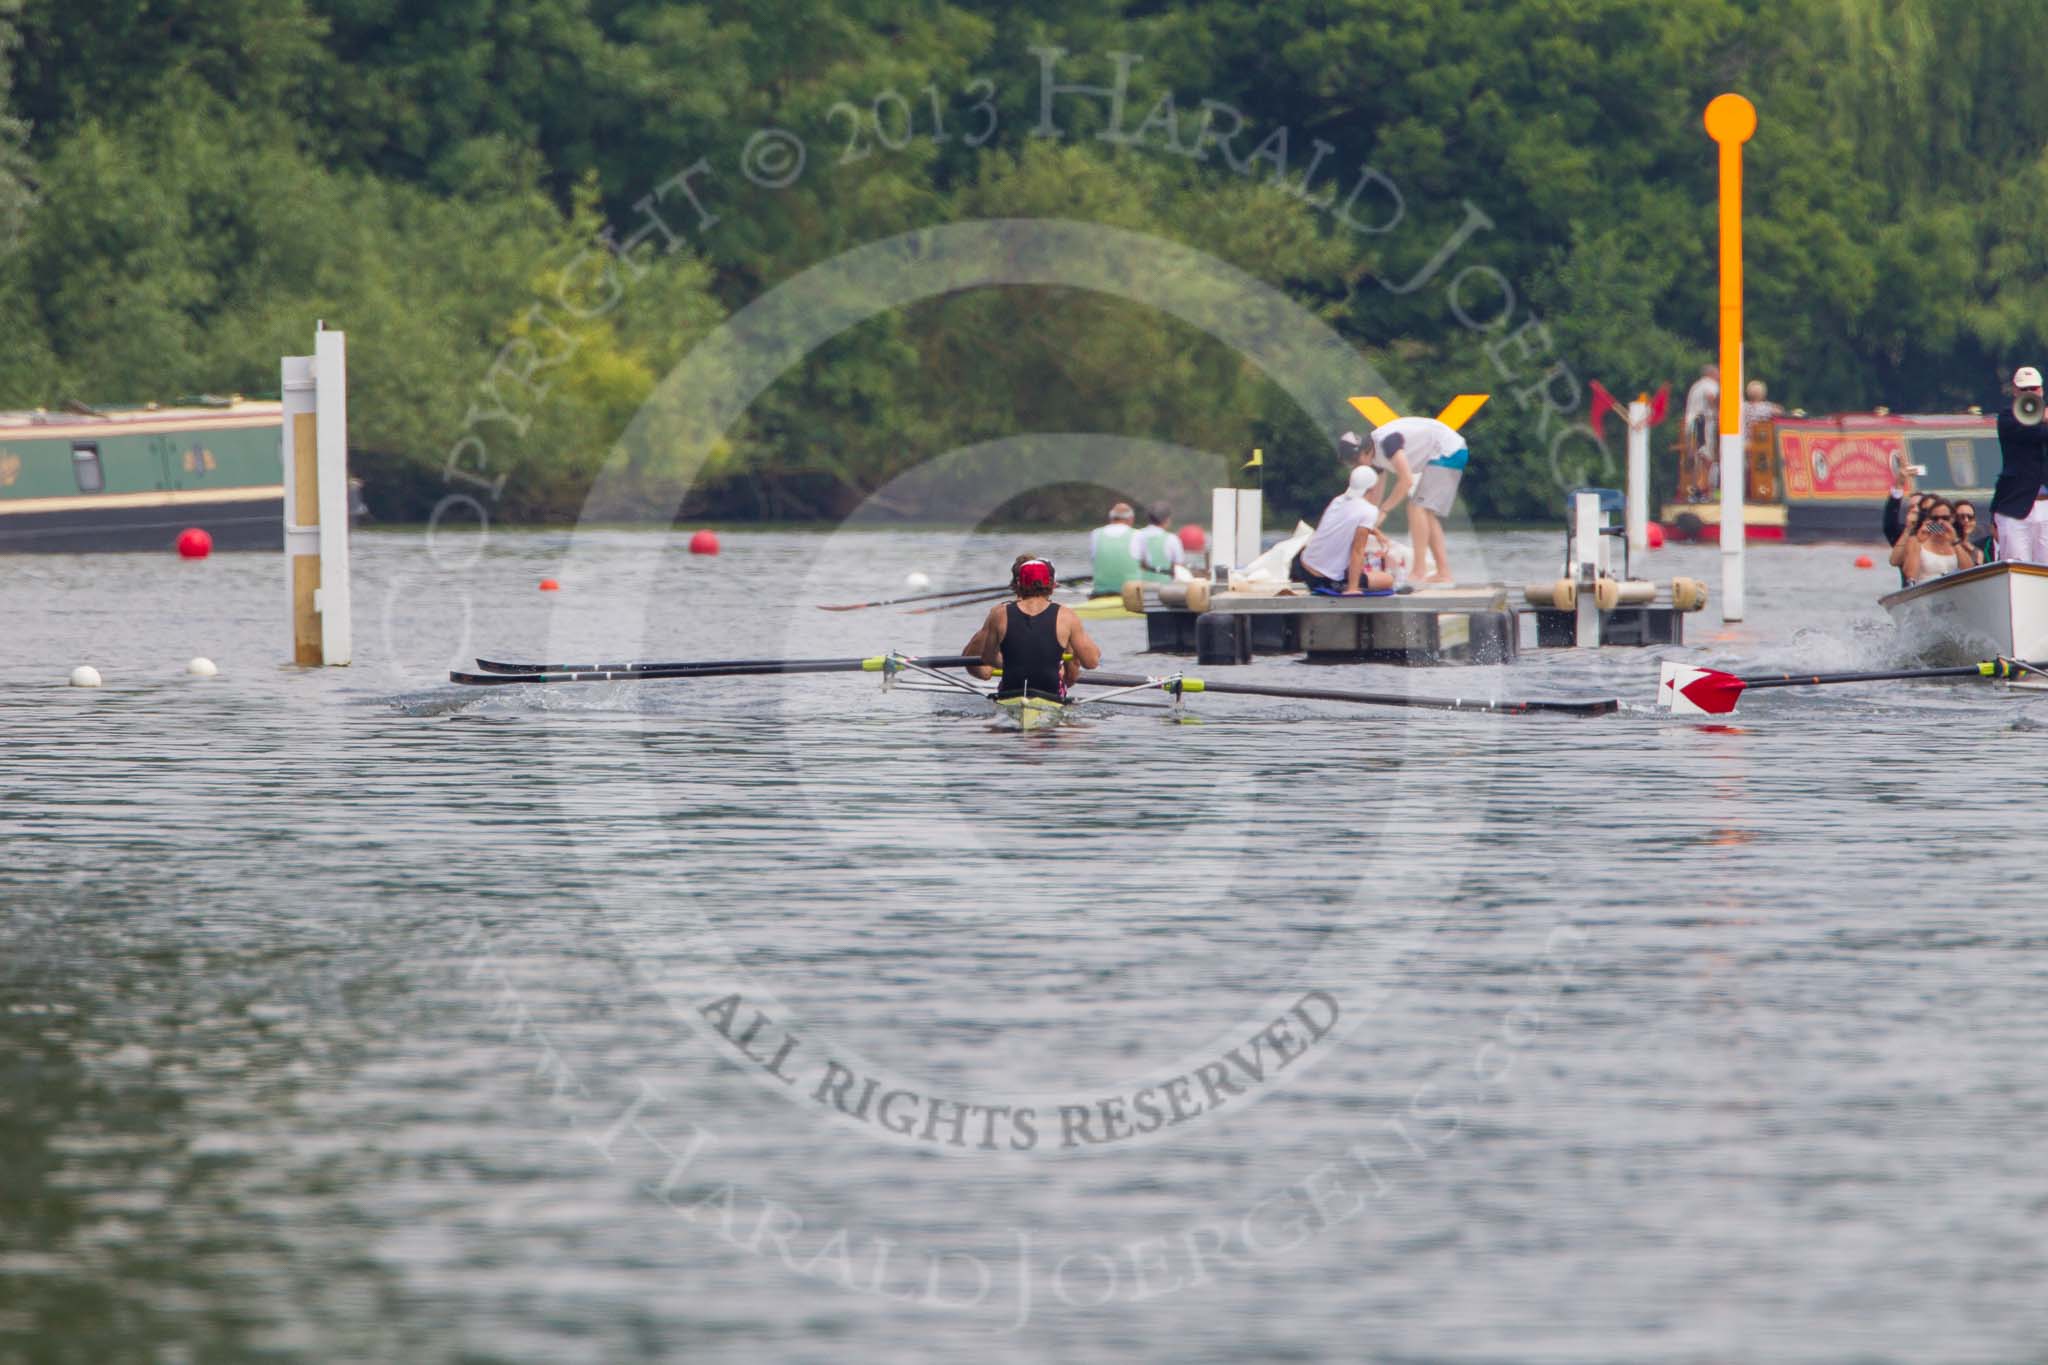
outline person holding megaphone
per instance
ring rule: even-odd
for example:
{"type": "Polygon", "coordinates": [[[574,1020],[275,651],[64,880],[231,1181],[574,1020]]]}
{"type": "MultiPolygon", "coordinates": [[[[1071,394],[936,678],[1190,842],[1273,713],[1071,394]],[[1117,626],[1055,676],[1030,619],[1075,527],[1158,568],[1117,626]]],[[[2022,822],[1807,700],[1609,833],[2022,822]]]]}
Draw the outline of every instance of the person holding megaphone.
{"type": "Polygon", "coordinates": [[[1996,555],[1999,559],[2048,565],[2048,423],[2044,423],[2043,373],[2033,365],[2019,366],[2012,376],[2013,406],[1998,416],[1997,427],[2003,466],[1995,484],[1991,504],[1996,555]]]}

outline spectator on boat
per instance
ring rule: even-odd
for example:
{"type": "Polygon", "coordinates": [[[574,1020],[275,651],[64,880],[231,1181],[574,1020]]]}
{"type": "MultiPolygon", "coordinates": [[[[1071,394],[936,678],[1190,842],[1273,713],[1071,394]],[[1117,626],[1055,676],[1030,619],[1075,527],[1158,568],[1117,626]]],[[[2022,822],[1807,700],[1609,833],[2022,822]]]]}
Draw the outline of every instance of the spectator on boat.
{"type": "Polygon", "coordinates": [[[1119,501],[1109,510],[1107,523],[1091,532],[1089,545],[1093,578],[1092,594],[1099,595],[1120,593],[1125,582],[1140,577],[1138,564],[1132,543],[1134,534],[1134,509],[1127,503],[1119,501]]]}
{"type": "Polygon", "coordinates": [[[1755,426],[1783,414],[1783,406],[1767,399],[1767,388],[1762,380],[1751,380],[1746,384],[1742,415],[1745,441],[1755,426]]]}
{"type": "Polygon", "coordinates": [[[1173,580],[1173,567],[1185,563],[1185,551],[1180,540],[1171,530],[1171,508],[1166,502],[1155,502],[1147,508],[1148,527],[1132,535],[1130,542],[1135,560],[1135,577],[1145,582],[1165,582],[1173,580]]]}
{"type": "Polygon", "coordinates": [[[1962,557],[1961,567],[1973,567],[1983,564],[1989,557],[1986,548],[1988,541],[1979,542],[1976,510],[1971,500],[1963,499],[1953,504],[1956,523],[1956,533],[1962,557]]]}
{"type": "Polygon", "coordinates": [[[1915,489],[1913,467],[1896,454],[1892,458],[1892,481],[1883,511],[1882,530],[1888,545],[1896,545],[1905,528],[1908,508],[1918,506],[1921,498],[1915,489]]]}
{"type": "Polygon", "coordinates": [[[1702,367],[1701,376],[1688,388],[1683,415],[1683,429],[1688,461],[1687,476],[1689,500],[1697,502],[1709,500],[1716,446],[1714,436],[1718,426],[1719,374],[1717,365],[1707,364],[1702,367]]]}
{"type": "Polygon", "coordinates": [[[1902,536],[1891,552],[1890,562],[1901,570],[1905,586],[1914,586],[1955,571],[1962,566],[1962,548],[1956,537],[1956,524],[1952,507],[1944,500],[1937,499],[1911,532],[1902,536]]]}
{"type": "MultiPolygon", "coordinates": [[[[1996,418],[2003,465],[1993,489],[1991,513],[1998,558],[2038,564],[2048,563],[2048,423],[2025,424],[2008,408],[1996,418]]],[[[2022,393],[2040,397],[2043,391],[2042,371],[2030,365],[2018,368],[2011,379],[2016,399],[2022,393]]]]}
{"type": "Polygon", "coordinates": [[[1378,481],[1378,471],[1365,464],[1352,470],[1347,489],[1328,504],[1314,532],[1290,565],[1289,579],[1307,584],[1313,590],[1335,591],[1354,596],[1367,589],[1380,591],[1396,587],[1395,575],[1386,568],[1371,565],[1373,543],[1391,549],[1391,541],[1377,527],[1380,511],[1369,498],[1378,481]]]}

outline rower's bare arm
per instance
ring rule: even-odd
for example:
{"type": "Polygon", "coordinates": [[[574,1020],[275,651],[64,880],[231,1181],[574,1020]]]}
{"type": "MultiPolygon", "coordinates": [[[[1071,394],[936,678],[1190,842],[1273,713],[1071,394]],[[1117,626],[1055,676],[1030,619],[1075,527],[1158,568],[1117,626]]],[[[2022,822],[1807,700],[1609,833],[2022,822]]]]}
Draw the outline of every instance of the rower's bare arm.
{"type": "Polygon", "coordinates": [[[981,680],[990,679],[993,668],[1001,664],[1000,648],[1006,616],[1003,605],[992,609],[984,622],[962,651],[962,655],[979,656],[984,662],[980,665],[969,665],[966,670],[972,676],[981,680]]]}
{"type": "Polygon", "coordinates": [[[1073,609],[1061,606],[1062,624],[1070,627],[1065,633],[1064,647],[1085,670],[1099,667],[1101,659],[1100,648],[1088,633],[1082,620],[1073,609]]]}
{"type": "Polygon", "coordinates": [[[1393,490],[1380,508],[1382,517],[1394,510],[1410,493],[1416,480],[1411,464],[1405,452],[1397,452],[1392,456],[1393,470],[1393,490]]]}
{"type": "Polygon", "coordinates": [[[1346,593],[1354,593],[1359,590],[1369,538],[1369,528],[1361,526],[1355,529],[1347,560],[1346,593]]]}

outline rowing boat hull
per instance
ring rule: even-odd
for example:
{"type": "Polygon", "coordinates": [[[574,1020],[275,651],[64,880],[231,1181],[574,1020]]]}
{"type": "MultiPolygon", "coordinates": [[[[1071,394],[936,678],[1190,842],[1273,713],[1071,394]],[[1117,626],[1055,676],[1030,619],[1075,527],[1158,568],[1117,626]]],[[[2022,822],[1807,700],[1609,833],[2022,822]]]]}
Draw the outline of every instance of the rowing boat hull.
{"type": "Polygon", "coordinates": [[[1057,726],[1065,719],[1068,709],[1067,705],[1053,698],[1033,696],[991,697],[999,713],[1015,720],[1021,730],[1032,731],[1057,726]]]}
{"type": "Polygon", "coordinates": [[[1879,599],[1909,646],[1929,656],[1950,656],[1956,663],[1998,656],[2034,661],[2048,658],[2048,566],[1998,561],[1946,575],[1879,599]]]}
{"type": "Polygon", "coordinates": [[[1120,595],[1099,595],[1091,597],[1085,602],[1071,608],[1081,617],[1088,620],[1143,619],[1141,614],[1127,611],[1120,595]]]}

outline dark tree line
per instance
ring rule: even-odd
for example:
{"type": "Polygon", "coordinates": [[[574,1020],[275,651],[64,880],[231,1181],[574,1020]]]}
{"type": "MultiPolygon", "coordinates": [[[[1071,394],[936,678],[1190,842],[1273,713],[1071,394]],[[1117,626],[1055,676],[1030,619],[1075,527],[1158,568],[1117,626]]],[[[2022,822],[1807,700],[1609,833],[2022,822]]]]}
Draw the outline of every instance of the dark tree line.
{"type": "MultiPolygon", "coordinates": [[[[2000,369],[2039,360],[2048,294],[2048,85],[2032,77],[2035,13],[2019,0],[1699,0],[1469,0],[1420,9],[1401,0],[1196,0],[1172,6],[1063,0],[779,0],[677,5],[634,0],[29,0],[0,12],[8,56],[0,137],[0,405],[28,406],[274,390],[277,356],[304,350],[313,317],[351,332],[353,434],[393,516],[421,516],[461,469],[490,484],[498,516],[573,516],[595,470],[664,373],[764,292],[847,250],[921,228],[1007,217],[1102,223],[1193,247],[1281,291],[1371,361],[1417,409],[1487,390],[1467,496],[1478,514],[1551,516],[1558,482],[1615,474],[1583,433],[1587,380],[1624,392],[1688,379],[1715,344],[1714,159],[1699,113],[1723,89],[1750,95],[1763,120],[1748,155],[1748,360],[1781,400],[1811,409],[1945,409],[1995,401],[2000,369]],[[643,200],[705,157],[704,214],[674,191],[617,288],[590,268],[592,244],[646,226],[643,200]],[[1121,129],[1103,97],[1061,96],[1055,137],[1040,136],[1049,46],[1061,82],[1110,87],[1127,53],[1121,129]],[[750,134],[771,127],[803,139],[801,173],[739,164],[750,134]]],[[[1038,286],[943,294],[864,320],[781,377],[720,438],[695,478],[657,440],[636,453],[638,499],[786,519],[834,514],[936,452],[1024,432],[1112,432],[1227,453],[1266,447],[1276,501],[1300,509],[1325,496],[1331,457],[1282,386],[1194,326],[1113,296],[1038,286]]],[[[1059,495],[1020,511],[1065,515],[1059,495]]]]}

